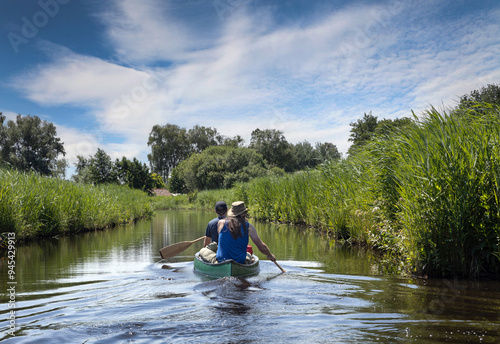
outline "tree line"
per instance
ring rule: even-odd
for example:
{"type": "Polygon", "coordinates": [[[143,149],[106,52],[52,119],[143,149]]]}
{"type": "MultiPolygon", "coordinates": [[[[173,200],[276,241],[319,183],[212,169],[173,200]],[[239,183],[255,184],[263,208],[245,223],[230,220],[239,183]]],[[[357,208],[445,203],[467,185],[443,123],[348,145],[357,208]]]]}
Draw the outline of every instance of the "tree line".
{"type": "MultiPolygon", "coordinates": [[[[338,159],[342,157],[335,145],[328,142],[312,145],[306,141],[293,144],[288,142],[282,131],[274,129],[255,129],[251,134],[250,143],[246,146],[241,136],[228,137],[220,134],[217,129],[196,125],[190,129],[182,128],[173,124],[153,126],[147,142],[152,151],[148,155],[149,167],[135,158],[130,160],[125,157],[112,161],[109,155],[101,149],[89,157],[77,156],[76,173],[72,178],[76,182],[97,184],[106,183],[117,183],[144,190],[149,190],[155,187],[165,187],[164,181],[168,181],[168,186],[174,193],[213,188],[229,188],[237,181],[245,181],[260,176],[271,174],[280,174],[313,168],[325,161],[338,159]]],[[[0,112],[0,167],[8,167],[23,171],[31,171],[47,176],[64,178],[68,163],[64,157],[66,153],[62,142],[56,134],[56,127],[51,123],[34,116],[17,116],[15,120],[6,121],[6,117],[0,112]]],[[[408,118],[379,120],[370,112],[364,114],[363,118],[351,123],[349,155],[354,155],[368,142],[378,135],[401,129],[413,121],[408,118]]],[[[479,102],[500,105],[500,84],[488,84],[487,86],[462,96],[456,108],[461,109],[475,107],[479,102]]]]}
{"type": "Polygon", "coordinates": [[[95,184],[115,184],[126,185],[131,188],[139,189],[148,192],[155,188],[165,188],[165,185],[161,177],[155,173],[151,173],[147,165],[134,158],[130,160],[125,157],[121,159],[117,159],[113,162],[110,156],[103,150],[98,148],[96,154],[87,158],[81,156],[77,156],[76,170],[76,174],[72,177],[74,181],[82,183],[95,184]]]}
{"type": "Polygon", "coordinates": [[[327,160],[340,159],[341,155],[335,145],[331,143],[318,143],[313,147],[307,140],[293,145],[287,141],[282,131],[274,129],[255,129],[251,134],[250,144],[244,147],[244,141],[241,136],[229,137],[222,136],[216,128],[206,127],[197,125],[190,129],[182,128],[173,124],[167,124],[163,126],[158,125],[154,126],[149,137],[148,144],[151,148],[151,152],[148,156],[153,171],[162,176],[164,180],[169,180],[168,187],[171,192],[187,192],[198,190],[221,188],[229,188],[237,181],[247,181],[252,178],[272,174],[281,174],[314,167],[327,160]]]}

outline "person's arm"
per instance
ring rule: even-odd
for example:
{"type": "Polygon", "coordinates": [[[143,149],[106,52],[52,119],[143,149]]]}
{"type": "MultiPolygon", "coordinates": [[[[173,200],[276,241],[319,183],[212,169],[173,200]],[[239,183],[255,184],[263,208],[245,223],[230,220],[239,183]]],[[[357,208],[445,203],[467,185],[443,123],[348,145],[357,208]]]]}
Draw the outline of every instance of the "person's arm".
{"type": "Polygon", "coordinates": [[[276,260],[275,256],[271,253],[268,247],[260,238],[255,228],[252,224],[249,224],[249,235],[252,240],[259,250],[262,253],[267,256],[268,259],[274,262],[276,261],[276,260]]]}
{"type": "Polygon", "coordinates": [[[205,236],[204,243],[204,247],[211,243],[212,242],[211,237],[207,236],[205,236]]]}
{"type": "Polygon", "coordinates": [[[209,224],[207,226],[205,236],[204,243],[204,247],[206,246],[212,242],[210,230],[210,221],[209,224]]]}

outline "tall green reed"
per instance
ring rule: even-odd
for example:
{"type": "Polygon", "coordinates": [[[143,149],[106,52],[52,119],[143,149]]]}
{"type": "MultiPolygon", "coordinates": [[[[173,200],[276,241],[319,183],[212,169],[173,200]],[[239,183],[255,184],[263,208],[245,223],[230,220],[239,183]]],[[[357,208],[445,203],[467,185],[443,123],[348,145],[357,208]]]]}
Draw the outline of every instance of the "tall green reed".
{"type": "Polygon", "coordinates": [[[500,228],[499,203],[500,153],[499,149],[500,135],[500,114],[498,108],[483,104],[480,114],[476,111],[440,113],[434,108],[425,112],[420,119],[415,116],[416,125],[399,134],[391,144],[392,148],[390,156],[396,161],[391,172],[397,181],[400,197],[394,205],[397,209],[406,239],[404,243],[408,262],[414,272],[431,276],[447,276],[476,277],[483,274],[499,273],[499,259],[493,255],[498,251],[500,228]]]}
{"type": "Polygon", "coordinates": [[[40,236],[50,236],[66,232],[76,232],[84,230],[104,228],[118,224],[130,222],[137,218],[151,216],[153,212],[148,196],[144,192],[116,185],[104,185],[96,186],[77,184],[69,181],[45,177],[31,173],[25,173],[3,169],[0,172],[0,229],[4,231],[16,231],[18,238],[26,238],[40,236]]]}

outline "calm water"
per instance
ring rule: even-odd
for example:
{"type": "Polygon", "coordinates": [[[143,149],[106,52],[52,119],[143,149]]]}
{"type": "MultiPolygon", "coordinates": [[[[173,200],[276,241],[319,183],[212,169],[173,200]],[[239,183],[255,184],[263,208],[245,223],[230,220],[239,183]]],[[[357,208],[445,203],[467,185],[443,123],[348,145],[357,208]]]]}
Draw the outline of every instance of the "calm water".
{"type": "Polygon", "coordinates": [[[158,250],[163,246],[181,241],[195,239],[203,235],[206,224],[213,216],[211,212],[187,211],[159,212],[153,220],[140,222],[133,226],[57,239],[46,240],[16,247],[15,308],[8,309],[9,292],[7,259],[0,260],[1,288],[0,341],[9,343],[288,343],[500,343],[500,282],[466,282],[450,280],[425,281],[382,274],[383,268],[368,250],[337,247],[311,230],[256,223],[260,236],[269,246],[287,272],[283,274],[272,262],[261,260],[261,274],[247,279],[226,278],[211,280],[193,273],[192,257],[202,244],[198,242],[181,256],[161,262],[158,250]],[[15,337],[8,334],[10,310],[15,310],[15,337]]]}

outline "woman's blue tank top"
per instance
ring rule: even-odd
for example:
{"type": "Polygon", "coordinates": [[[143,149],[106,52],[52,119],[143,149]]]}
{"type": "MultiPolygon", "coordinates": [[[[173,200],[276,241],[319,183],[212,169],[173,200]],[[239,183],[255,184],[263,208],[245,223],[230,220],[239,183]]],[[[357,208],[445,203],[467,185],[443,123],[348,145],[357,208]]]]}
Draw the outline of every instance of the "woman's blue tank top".
{"type": "MultiPolygon", "coordinates": [[[[227,221],[219,234],[219,239],[217,252],[216,257],[219,262],[231,259],[239,263],[244,264],[246,259],[247,246],[249,241],[248,232],[246,235],[242,224],[241,228],[242,236],[240,236],[235,240],[232,236],[229,229],[226,227],[227,221]]],[[[248,226],[248,223],[245,224],[248,226]]]]}

